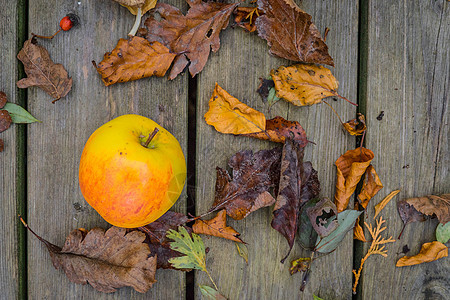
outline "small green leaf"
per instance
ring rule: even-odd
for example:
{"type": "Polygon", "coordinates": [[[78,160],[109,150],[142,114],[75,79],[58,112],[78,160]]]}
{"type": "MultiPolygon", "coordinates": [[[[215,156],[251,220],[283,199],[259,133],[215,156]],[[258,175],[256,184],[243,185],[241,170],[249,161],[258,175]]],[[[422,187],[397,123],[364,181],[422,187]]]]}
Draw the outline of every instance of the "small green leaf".
{"type": "Polygon", "coordinates": [[[276,92],[276,90],[273,86],[271,89],[270,87],[269,93],[267,99],[267,103],[268,101],[269,107],[270,107],[281,99],[282,98],[277,97],[276,92]]]}
{"type": "Polygon", "coordinates": [[[8,111],[11,117],[13,123],[25,123],[42,122],[35,118],[28,112],[25,109],[18,105],[11,103],[6,103],[6,104],[2,109],[8,111]]]}
{"type": "Polygon", "coordinates": [[[238,243],[236,242],[235,244],[237,248],[238,253],[245,261],[248,265],[248,250],[246,245],[244,244],[238,243]]]}
{"type": "Polygon", "coordinates": [[[321,298],[313,294],[313,300],[325,300],[321,298]]]}
{"type": "Polygon", "coordinates": [[[174,268],[181,269],[198,269],[206,272],[206,257],[205,248],[202,239],[196,234],[192,232],[192,239],[187,231],[183,226],[179,226],[177,231],[173,230],[169,230],[166,237],[175,241],[170,243],[170,248],[183,254],[186,254],[184,256],[168,259],[174,268]]]}
{"type": "Polygon", "coordinates": [[[358,217],[362,212],[354,210],[345,210],[338,214],[337,218],[338,220],[338,227],[332,232],[327,236],[323,238],[318,237],[315,248],[317,252],[324,253],[328,253],[334,251],[345,236],[345,234],[353,228],[355,224],[355,222],[358,217]]]}
{"type": "Polygon", "coordinates": [[[445,225],[440,223],[438,225],[436,229],[436,240],[444,244],[448,242],[450,238],[450,222],[447,222],[445,225]]]}
{"type": "Polygon", "coordinates": [[[213,288],[205,285],[199,285],[200,290],[202,294],[202,296],[209,300],[226,300],[226,298],[213,288]]]}

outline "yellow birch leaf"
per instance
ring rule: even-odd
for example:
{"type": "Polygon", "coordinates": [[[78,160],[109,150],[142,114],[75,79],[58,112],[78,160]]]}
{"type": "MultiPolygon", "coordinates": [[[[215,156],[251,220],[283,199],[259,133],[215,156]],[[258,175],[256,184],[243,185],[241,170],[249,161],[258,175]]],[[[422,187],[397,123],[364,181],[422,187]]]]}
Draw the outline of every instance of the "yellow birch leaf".
{"type": "Polygon", "coordinates": [[[379,203],[375,206],[375,211],[374,220],[377,216],[385,206],[389,203],[392,198],[400,192],[400,190],[397,190],[393,191],[387,196],[379,203]]]}
{"type": "Polygon", "coordinates": [[[209,103],[209,109],[204,117],[207,124],[214,126],[216,130],[222,133],[239,134],[246,134],[264,131],[266,124],[266,119],[264,114],[244,104],[223,89],[216,83],[214,91],[209,103]]]}
{"type": "Polygon", "coordinates": [[[447,246],[437,241],[432,242],[423,244],[420,251],[418,255],[407,257],[409,256],[405,256],[399,259],[396,264],[396,267],[410,266],[428,262],[434,261],[444,257],[448,257],[448,250],[447,246]]]}

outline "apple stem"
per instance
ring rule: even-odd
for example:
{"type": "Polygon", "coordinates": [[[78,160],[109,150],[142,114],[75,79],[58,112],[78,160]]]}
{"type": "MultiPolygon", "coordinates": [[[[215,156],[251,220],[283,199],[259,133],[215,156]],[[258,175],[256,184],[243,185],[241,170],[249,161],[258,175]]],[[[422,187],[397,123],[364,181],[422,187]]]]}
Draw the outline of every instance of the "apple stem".
{"type": "Polygon", "coordinates": [[[147,148],[148,148],[149,145],[151,141],[154,137],[159,131],[159,129],[155,127],[154,131],[150,134],[147,140],[143,146],[147,148]]]}

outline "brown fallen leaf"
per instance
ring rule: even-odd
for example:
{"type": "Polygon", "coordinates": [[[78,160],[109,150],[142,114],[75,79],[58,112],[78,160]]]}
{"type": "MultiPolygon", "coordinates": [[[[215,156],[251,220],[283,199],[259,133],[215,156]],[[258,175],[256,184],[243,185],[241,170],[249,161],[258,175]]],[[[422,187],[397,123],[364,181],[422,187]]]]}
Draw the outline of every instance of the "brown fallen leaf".
{"type": "Polygon", "coordinates": [[[348,151],[336,160],[335,164],[337,168],[337,175],[336,190],[334,198],[338,212],[344,211],[347,207],[351,196],[354,192],[361,177],[365,172],[374,157],[372,150],[361,147],[348,151]]]}
{"type": "Polygon", "coordinates": [[[234,219],[239,220],[244,218],[260,208],[274,204],[275,200],[269,192],[270,189],[274,188],[278,185],[280,173],[280,168],[281,148],[275,148],[270,150],[261,150],[253,154],[251,150],[240,151],[230,158],[228,164],[233,170],[233,180],[226,170],[217,167],[217,174],[215,194],[215,200],[213,206],[208,212],[226,209],[228,215],[234,219]]]}
{"type": "Polygon", "coordinates": [[[402,201],[397,202],[397,208],[400,216],[404,224],[402,229],[398,237],[399,240],[407,224],[414,222],[418,222],[416,221],[422,222],[426,220],[426,216],[423,214],[417,211],[412,205],[408,204],[406,200],[402,200],[402,201]]]}
{"type": "Polygon", "coordinates": [[[234,12],[235,17],[234,20],[237,25],[245,29],[249,32],[253,32],[256,30],[256,26],[255,22],[256,18],[263,14],[263,12],[259,9],[255,7],[237,7],[234,12]]]}
{"type": "Polygon", "coordinates": [[[244,104],[223,89],[216,83],[214,91],[209,103],[209,110],[204,116],[207,124],[214,126],[216,130],[222,133],[241,134],[246,134],[264,131],[266,126],[266,119],[264,114],[244,104]]]}
{"type": "Polygon", "coordinates": [[[267,41],[270,48],[269,52],[274,55],[290,60],[311,63],[325,64],[334,66],[333,59],[328,53],[328,47],[322,39],[319,32],[316,27],[311,21],[312,17],[303,11],[291,0],[257,0],[258,7],[264,14],[256,19],[256,25],[259,36],[267,41]]]}
{"type": "Polygon", "coordinates": [[[135,36],[128,39],[120,39],[115,48],[111,53],[105,53],[103,60],[96,67],[98,73],[102,76],[102,80],[107,87],[118,82],[126,82],[152,76],[156,76],[161,77],[165,75],[176,55],[169,52],[168,48],[158,42],[149,43],[146,39],[135,36]]]}
{"type": "Polygon", "coordinates": [[[360,193],[357,197],[359,201],[359,202],[364,209],[366,209],[370,199],[372,199],[383,187],[382,183],[377,174],[373,165],[369,165],[365,172],[365,176],[362,188],[360,193]]]}
{"type": "Polygon", "coordinates": [[[275,87],[274,81],[270,79],[260,78],[260,82],[257,92],[261,97],[263,101],[263,102],[267,102],[268,100],[270,90],[275,87]]]}
{"type": "Polygon", "coordinates": [[[440,223],[445,224],[450,221],[450,194],[444,194],[440,196],[428,195],[423,197],[406,199],[407,203],[413,206],[418,211],[426,215],[431,216],[436,215],[440,223]]]}
{"type": "Polygon", "coordinates": [[[335,204],[327,198],[323,198],[323,199],[319,201],[316,205],[307,209],[307,214],[315,231],[317,232],[320,237],[325,237],[329,235],[333,231],[337,228],[338,224],[337,218],[330,222],[329,219],[333,217],[333,216],[337,216],[337,210],[335,204]]]}
{"type": "Polygon", "coordinates": [[[48,242],[33,232],[21,218],[24,225],[47,247],[53,264],[56,269],[62,269],[70,281],[84,285],[88,283],[98,291],[108,293],[115,292],[117,288],[128,286],[133,287],[137,292],[144,293],[148,291],[155,282],[156,262],[156,257],[150,257],[150,249],[144,242],[146,235],[138,231],[127,233],[125,228],[112,227],[106,231],[100,228],[94,228],[88,232],[83,229],[74,229],[66,239],[64,247],[61,248],[48,242]]]}
{"type": "Polygon", "coordinates": [[[128,9],[133,15],[137,15],[138,13],[138,8],[142,9],[141,10],[141,14],[143,15],[148,11],[156,6],[157,0],[115,0],[113,1],[117,2],[123,6],[128,8],[128,9]]]}
{"type": "Polygon", "coordinates": [[[194,233],[201,234],[209,235],[223,238],[231,240],[237,242],[243,243],[243,241],[239,238],[240,234],[230,226],[226,226],[226,210],[222,210],[217,213],[217,216],[210,220],[202,220],[200,219],[196,220],[192,228],[194,233]]]}
{"type": "Polygon", "coordinates": [[[243,134],[245,136],[252,137],[265,140],[269,140],[273,142],[284,143],[286,139],[291,139],[297,143],[298,143],[301,148],[305,146],[309,143],[306,136],[306,132],[300,124],[296,121],[289,121],[279,116],[277,116],[272,119],[266,120],[265,129],[264,131],[256,132],[255,133],[243,134]]]}
{"type": "Polygon", "coordinates": [[[352,135],[362,135],[367,129],[364,115],[360,114],[362,113],[357,113],[357,118],[355,119],[350,120],[345,123],[342,124],[346,130],[348,132],[352,135]]]}
{"type": "Polygon", "coordinates": [[[2,132],[8,129],[10,126],[12,122],[12,119],[8,111],[4,110],[0,110],[0,132],[2,132]]]}
{"type": "Polygon", "coordinates": [[[2,91],[0,91],[0,108],[3,108],[5,105],[7,101],[7,97],[5,93],[2,91]]]}
{"type": "Polygon", "coordinates": [[[396,267],[400,267],[409,266],[425,263],[437,260],[444,257],[448,257],[448,249],[446,245],[441,243],[442,242],[434,241],[432,242],[423,244],[420,251],[418,255],[412,256],[405,256],[399,259],[396,264],[396,267]]]}
{"type": "Polygon", "coordinates": [[[363,242],[367,242],[367,241],[364,234],[363,229],[359,223],[359,216],[355,223],[354,232],[354,234],[353,238],[359,240],[363,242]]]}
{"type": "Polygon", "coordinates": [[[23,47],[18,54],[17,57],[24,65],[27,78],[20,79],[17,83],[18,88],[27,88],[31,86],[37,86],[42,89],[54,99],[52,103],[67,95],[72,86],[72,78],[69,78],[66,69],[60,64],[55,64],[51,59],[47,50],[42,46],[38,45],[37,41],[33,38],[26,41],[25,42],[23,47]]]}
{"type": "Polygon", "coordinates": [[[220,47],[219,33],[228,26],[230,16],[239,3],[228,4],[216,2],[203,2],[200,0],[186,0],[190,7],[186,15],[183,15],[179,9],[170,5],[162,3],[158,3],[153,11],[155,15],[150,17],[144,22],[148,30],[146,37],[150,42],[158,41],[170,49],[172,53],[178,54],[182,59],[176,59],[173,67],[169,75],[169,79],[174,79],[190,62],[189,69],[190,74],[194,76],[202,70],[206,64],[211,50],[216,53],[220,47]],[[155,17],[157,13],[159,17],[155,17]]]}
{"type": "Polygon", "coordinates": [[[281,66],[275,70],[271,70],[271,75],[275,85],[277,96],[286,100],[295,105],[299,106],[312,105],[322,102],[322,99],[332,96],[338,97],[352,103],[347,99],[337,94],[338,82],[329,69],[322,66],[302,64],[287,66],[289,67],[281,66]]]}
{"type": "Polygon", "coordinates": [[[400,192],[400,190],[394,190],[388,195],[379,203],[374,207],[375,211],[374,218],[375,219],[384,207],[389,203],[392,198],[400,192]]]}

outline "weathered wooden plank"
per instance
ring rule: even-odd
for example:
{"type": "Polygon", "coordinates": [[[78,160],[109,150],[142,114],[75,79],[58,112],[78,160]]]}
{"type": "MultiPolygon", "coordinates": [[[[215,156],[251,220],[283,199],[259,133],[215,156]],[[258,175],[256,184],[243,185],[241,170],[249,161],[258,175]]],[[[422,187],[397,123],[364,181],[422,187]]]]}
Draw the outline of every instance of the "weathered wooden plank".
{"type": "MultiPolygon", "coordinates": [[[[72,229],[80,227],[89,229],[95,226],[108,226],[101,218],[84,200],[80,192],[78,182],[78,164],[84,144],[95,129],[112,118],[127,113],[137,113],[151,118],[166,128],[176,136],[186,152],[187,102],[187,76],[181,76],[171,83],[165,78],[149,78],[129,83],[119,84],[109,87],[104,86],[92,64],[92,60],[101,61],[104,53],[113,49],[120,37],[125,39],[135,20],[127,9],[111,1],[55,1],[30,1],[29,18],[29,28],[31,33],[50,34],[58,29],[59,20],[69,12],[74,12],[80,17],[81,25],[68,32],[61,33],[53,41],[38,41],[46,46],[54,61],[62,63],[67,69],[74,82],[72,90],[67,97],[52,105],[49,96],[34,87],[29,90],[30,110],[44,122],[30,129],[28,135],[28,221],[35,231],[55,244],[62,245],[66,237],[72,229]]],[[[28,238],[29,297],[33,299],[133,299],[182,299],[185,293],[185,277],[182,272],[158,270],[156,277],[158,281],[148,293],[140,294],[129,288],[124,288],[111,295],[101,294],[89,286],[83,286],[70,283],[62,272],[54,270],[46,248],[32,236],[28,238]]],[[[185,206],[184,194],[174,209],[184,212],[185,206]]],[[[174,1],[180,7],[186,5],[181,1],[174,1]]]]}
{"type": "MultiPolygon", "coordinates": [[[[212,55],[206,67],[199,76],[197,122],[198,133],[197,146],[197,214],[204,212],[212,205],[214,198],[215,166],[225,167],[228,159],[237,151],[248,149],[255,151],[276,146],[276,144],[219,133],[205,123],[203,116],[208,109],[208,102],[216,81],[231,94],[250,106],[263,112],[269,117],[279,115],[291,120],[297,120],[305,127],[309,139],[317,143],[306,147],[306,159],[312,161],[314,167],[318,170],[322,188],[321,197],[332,197],[334,193],[335,175],[334,161],[345,151],[355,146],[355,139],[342,132],[339,121],[325,104],[301,108],[293,106],[281,101],[274,106],[269,114],[267,107],[256,93],[260,77],[267,77],[271,69],[290,62],[269,56],[266,42],[237,28],[222,33],[220,52],[212,55]]],[[[301,279],[300,274],[290,277],[288,270],[289,260],[307,255],[297,243],[285,265],[279,263],[287,252],[288,246],[286,240],[270,226],[272,215],[271,209],[262,209],[240,221],[229,220],[229,224],[242,233],[242,237],[249,245],[249,266],[240,258],[233,243],[216,238],[204,238],[206,245],[211,248],[207,261],[207,265],[221,292],[230,299],[311,299],[313,293],[328,299],[342,299],[351,297],[352,240],[350,234],[337,251],[314,262],[311,277],[305,292],[300,294],[299,288],[301,279]]],[[[321,32],[328,26],[331,30],[327,42],[337,67],[332,70],[341,84],[340,93],[356,100],[357,49],[357,35],[358,3],[354,1],[339,1],[331,2],[302,1],[301,7],[310,14],[321,32]]],[[[329,99],[343,119],[351,119],[355,114],[355,108],[343,101],[335,102],[329,99]]],[[[207,276],[197,271],[196,278],[197,284],[211,285],[207,276]]],[[[197,289],[196,298],[201,298],[197,289]]]]}
{"type": "MultiPolygon", "coordinates": [[[[20,187],[17,183],[18,171],[18,166],[17,161],[19,153],[17,148],[19,143],[18,125],[12,125],[9,129],[1,133],[0,137],[4,142],[4,150],[0,155],[0,191],[1,196],[0,223],[3,232],[0,237],[0,290],[4,299],[14,299],[18,297],[19,291],[18,243],[17,220],[18,203],[17,202],[17,192],[20,187]]],[[[18,103],[18,96],[17,89],[15,85],[18,76],[17,61],[15,57],[17,53],[18,19],[18,11],[17,3],[9,1],[3,1],[0,13],[0,54],[2,65],[0,75],[0,90],[6,93],[9,102],[18,103]]]]}
{"type": "MultiPolygon", "coordinates": [[[[373,206],[392,190],[397,189],[402,190],[397,199],[392,200],[381,214],[387,221],[386,234],[397,238],[402,226],[395,203],[403,198],[450,192],[449,161],[448,89],[450,78],[448,42],[450,38],[450,7],[448,1],[403,1],[397,2],[371,1],[369,6],[368,57],[368,85],[367,116],[368,127],[367,146],[375,152],[375,167],[385,187],[373,200],[368,210],[368,221],[373,222],[373,206]],[[381,111],[385,112],[384,118],[379,122],[376,118],[381,111]]],[[[400,240],[388,246],[388,257],[374,256],[367,261],[363,275],[362,299],[448,299],[450,283],[448,275],[450,271],[450,260],[446,258],[435,262],[410,267],[396,268],[395,263],[402,256],[397,254],[405,244],[411,249],[409,256],[418,253],[423,243],[435,240],[436,219],[421,223],[408,224],[400,240]]]]}

